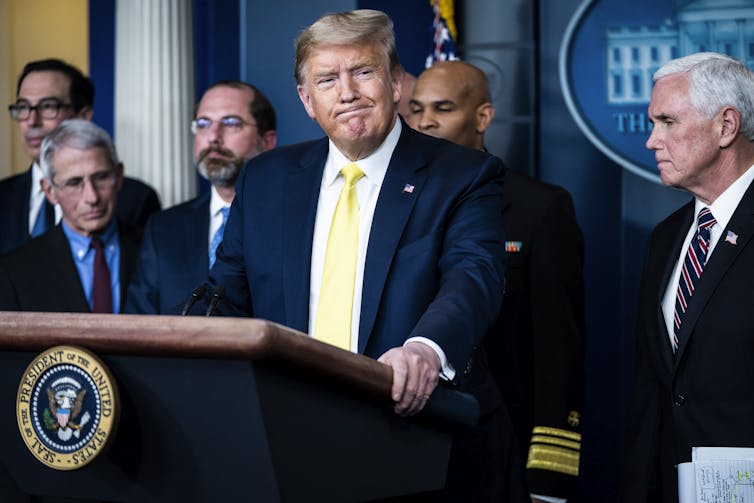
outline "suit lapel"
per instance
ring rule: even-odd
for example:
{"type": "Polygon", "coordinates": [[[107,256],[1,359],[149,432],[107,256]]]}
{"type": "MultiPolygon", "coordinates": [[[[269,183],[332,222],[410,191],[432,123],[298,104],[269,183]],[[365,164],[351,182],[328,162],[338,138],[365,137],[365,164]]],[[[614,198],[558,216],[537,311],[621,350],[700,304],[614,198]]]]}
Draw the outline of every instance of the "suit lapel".
{"type": "Polygon", "coordinates": [[[283,208],[283,272],[283,290],[285,298],[285,325],[308,333],[311,260],[311,252],[315,219],[322,176],[328,152],[328,142],[325,138],[315,144],[309,152],[303,157],[298,165],[290,169],[286,176],[284,193],[285,200],[279,202],[283,208]]]}
{"type": "Polygon", "coordinates": [[[691,299],[684,317],[679,334],[679,346],[675,360],[676,367],[681,359],[699,317],[725,274],[740,253],[754,234],[754,183],[752,183],[747,190],[723,232],[712,253],[691,299]],[[736,245],[725,241],[728,230],[738,235],[736,245]]]}
{"type": "Polygon", "coordinates": [[[187,251],[189,255],[186,262],[192,271],[204,271],[204,275],[198,275],[196,283],[203,280],[208,273],[209,267],[209,258],[208,247],[210,215],[210,192],[208,192],[193,201],[192,206],[193,218],[189,219],[188,218],[183,221],[184,229],[183,236],[193,236],[192,243],[198,243],[198,245],[192,245],[187,247],[187,251]],[[200,245],[204,242],[204,246],[200,245]]]}
{"type": "MultiPolygon", "coordinates": [[[[32,174],[33,164],[25,173],[23,179],[23,183],[21,188],[22,192],[21,193],[23,201],[23,211],[17,216],[20,220],[19,224],[19,228],[23,229],[23,238],[22,242],[29,238],[30,233],[29,222],[30,201],[30,197],[32,181],[32,174]]],[[[54,218],[53,220],[49,220],[51,227],[54,225],[54,218]]],[[[46,198],[45,199],[45,203],[47,203],[46,198]]]]}
{"type": "Polygon", "coordinates": [[[119,223],[120,270],[120,288],[121,294],[119,312],[122,312],[124,306],[125,306],[127,287],[136,270],[138,255],[138,242],[131,237],[128,232],[123,229],[122,224],[119,223]]]}
{"type": "Polygon", "coordinates": [[[675,358],[670,340],[664,315],[662,308],[664,295],[669,285],[668,284],[672,279],[672,273],[678,261],[686,235],[694,217],[694,202],[693,200],[685,206],[679,216],[678,222],[671,223],[669,227],[677,231],[670,242],[668,248],[660,247],[660,249],[668,249],[666,259],[657,291],[656,305],[657,325],[661,340],[657,341],[660,345],[663,362],[669,372],[673,367],[675,358]]]}
{"type": "Polygon", "coordinates": [[[402,133],[394,151],[380,191],[373,218],[365,264],[359,330],[358,352],[363,353],[373,328],[389,270],[405,227],[408,221],[415,203],[420,196],[427,174],[426,170],[422,170],[426,163],[422,155],[414,148],[409,148],[410,138],[413,133],[404,122],[402,133]],[[414,186],[410,192],[403,189],[408,185],[414,186]]]}
{"type": "MultiPolygon", "coordinates": [[[[56,293],[53,295],[62,295],[70,300],[65,301],[72,311],[77,312],[91,312],[71,249],[70,244],[63,230],[62,225],[57,225],[49,232],[50,236],[50,244],[52,248],[51,256],[60,257],[60,266],[58,267],[57,262],[54,266],[56,270],[54,277],[58,277],[57,288],[53,289],[56,293]],[[75,291],[78,295],[71,295],[75,291]]],[[[46,235],[40,238],[45,239],[46,235]]]]}

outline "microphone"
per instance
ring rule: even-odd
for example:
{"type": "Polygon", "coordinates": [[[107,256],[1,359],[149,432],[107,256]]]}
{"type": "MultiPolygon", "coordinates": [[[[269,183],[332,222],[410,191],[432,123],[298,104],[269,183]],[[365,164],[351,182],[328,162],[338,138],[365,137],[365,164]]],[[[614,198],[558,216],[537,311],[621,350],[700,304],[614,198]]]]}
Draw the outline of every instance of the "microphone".
{"type": "Polygon", "coordinates": [[[204,296],[207,291],[207,283],[203,283],[194,288],[189,298],[186,302],[181,312],[181,316],[186,316],[195,303],[204,297],[204,296]]]}
{"type": "Polygon", "coordinates": [[[208,307],[206,311],[205,316],[211,316],[216,309],[218,304],[224,297],[225,292],[223,285],[217,285],[214,290],[209,303],[208,307]]]}

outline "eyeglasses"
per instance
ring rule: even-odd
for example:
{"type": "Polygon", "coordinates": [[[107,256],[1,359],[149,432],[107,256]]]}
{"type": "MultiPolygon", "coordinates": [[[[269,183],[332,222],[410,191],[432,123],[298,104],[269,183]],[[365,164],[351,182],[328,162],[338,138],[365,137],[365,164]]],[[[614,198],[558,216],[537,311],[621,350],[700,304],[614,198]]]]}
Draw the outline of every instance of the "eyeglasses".
{"type": "Polygon", "coordinates": [[[7,106],[12,119],[18,121],[29,119],[32,111],[36,111],[43,119],[56,119],[61,109],[66,108],[70,108],[74,105],[70,103],[64,103],[56,98],[46,98],[39,101],[36,106],[31,106],[29,102],[25,100],[19,100],[14,104],[7,106]]]}
{"type": "MultiPolygon", "coordinates": [[[[239,132],[245,125],[256,126],[256,124],[247,122],[237,116],[227,116],[221,118],[218,122],[220,129],[230,132],[239,132]]],[[[191,122],[191,130],[193,134],[204,134],[211,130],[212,126],[215,122],[211,119],[204,117],[200,117],[191,122]]]]}
{"type": "Polygon", "coordinates": [[[113,188],[116,180],[116,173],[113,171],[104,171],[81,177],[72,177],[64,181],[60,185],[51,180],[52,185],[66,195],[78,195],[82,193],[88,178],[95,190],[100,191],[105,191],[113,188]]]}

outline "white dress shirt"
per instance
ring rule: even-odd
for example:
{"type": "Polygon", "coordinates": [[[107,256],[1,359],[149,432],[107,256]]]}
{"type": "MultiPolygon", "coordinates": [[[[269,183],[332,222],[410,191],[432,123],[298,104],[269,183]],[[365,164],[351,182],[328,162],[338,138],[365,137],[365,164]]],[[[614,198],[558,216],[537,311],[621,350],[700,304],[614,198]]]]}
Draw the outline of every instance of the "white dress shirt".
{"type": "Polygon", "coordinates": [[[226,202],[219,194],[214,186],[211,187],[210,206],[210,213],[209,228],[207,244],[207,248],[209,251],[213,236],[222,224],[222,208],[230,206],[230,203],[226,202]]]}
{"type": "MultiPolygon", "coordinates": [[[[32,178],[30,190],[29,207],[29,236],[32,232],[38,215],[42,208],[46,197],[41,187],[41,180],[44,176],[41,168],[37,162],[33,162],[31,170],[31,174],[32,178]]],[[[59,205],[54,205],[55,225],[60,222],[62,215],[62,210],[59,205]]],[[[52,227],[52,222],[49,227],[52,227]]]]}

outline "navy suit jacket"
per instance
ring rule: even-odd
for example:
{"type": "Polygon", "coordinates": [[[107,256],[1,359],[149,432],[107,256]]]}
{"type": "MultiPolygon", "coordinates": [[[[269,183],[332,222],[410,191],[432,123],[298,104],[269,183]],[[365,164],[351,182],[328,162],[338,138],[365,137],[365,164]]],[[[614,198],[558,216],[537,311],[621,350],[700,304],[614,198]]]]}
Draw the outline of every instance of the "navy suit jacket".
{"type": "Polygon", "coordinates": [[[661,307],[662,299],[681,251],[685,236],[695,216],[693,200],[655,227],[650,239],[640,293],[637,339],[637,373],[629,416],[629,430],[620,501],[666,502],[678,500],[676,464],[691,460],[691,448],[695,446],[754,447],[754,401],[746,388],[754,376],[754,297],[751,293],[754,275],[754,184],[750,184],[712,253],[690,301],[678,335],[679,349],[673,354],[661,307]]]}
{"type": "Polygon", "coordinates": [[[208,243],[210,191],[194,199],[153,215],[149,220],[145,228],[136,275],[129,288],[125,312],[140,314],[162,314],[179,312],[184,301],[193,288],[207,279],[208,271],[208,243]]]}
{"type": "MultiPolygon", "coordinates": [[[[415,132],[404,124],[385,176],[373,218],[364,272],[358,352],[375,358],[414,335],[434,340],[444,351],[461,378],[461,386],[471,367],[470,358],[497,314],[502,300],[504,270],[504,235],[501,217],[503,164],[498,158],[415,132]]],[[[230,313],[266,319],[308,332],[311,249],[321,179],[328,152],[328,139],[324,139],[280,148],[253,158],[241,173],[216,263],[210,273],[212,283],[224,285],[230,313]]]]}
{"type": "MultiPolygon", "coordinates": [[[[46,233],[29,241],[17,249],[0,258],[0,311],[81,312],[91,312],[89,307],[68,240],[60,224],[46,233]]],[[[139,234],[132,228],[119,223],[121,302],[123,307],[127,286],[135,270],[139,244],[139,234]]]]}
{"type": "MultiPolygon", "coordinates": [[[[31,168],[25,172],[12,176],[0,181],[0,255],[3,255],[18,247],[30,239],[29,230],[29,197],[31,190],[32,177],[31,168]]],[[[136,229],[140,232],[149,216],[160,209],[159,199],[154,189],[139,180],[124,177],[123,185],[119,194],[116,210],[116,219],[136,229]]],[[[50,217],[48,221],[52,222],[54,213],[51,205],[46,200],[43,207],[50,217]]]]}

